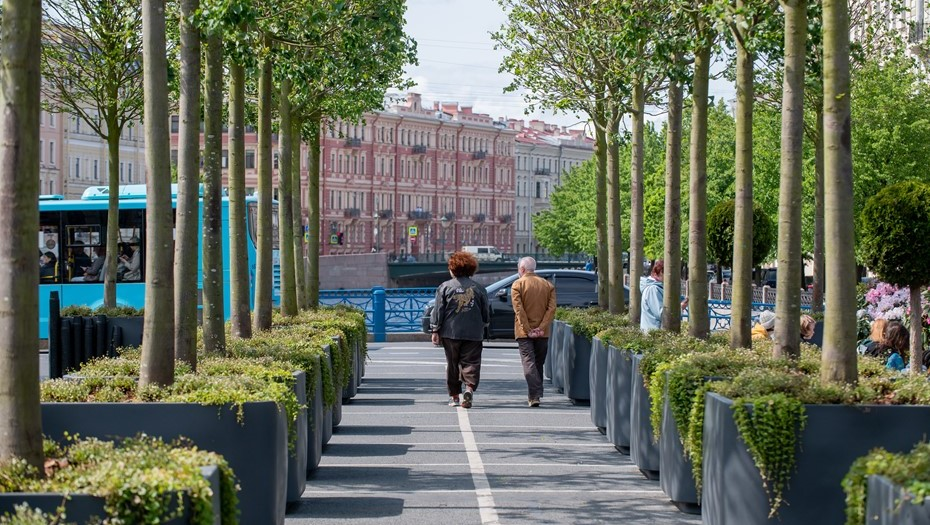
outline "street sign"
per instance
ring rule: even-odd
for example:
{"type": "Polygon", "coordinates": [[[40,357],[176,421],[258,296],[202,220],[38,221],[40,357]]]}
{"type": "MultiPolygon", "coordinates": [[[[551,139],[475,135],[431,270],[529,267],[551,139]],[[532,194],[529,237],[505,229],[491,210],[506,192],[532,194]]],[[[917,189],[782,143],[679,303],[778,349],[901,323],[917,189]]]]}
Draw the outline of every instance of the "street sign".
{"type": "Polygon", "coordinates": [[[418,234],[418,230],[417,226],[409,226],[408,229],[408,235],[411,237],[416,237],[418,234]]]}
{"type": "Polygon", "coordinates": [[[338,235],[336,234],[331,234],[330,237],[330,244],[338,244],[338,235]]]}
{"type": "Polygon", "coordinates": [[[409,239],[411,243],[416,243],[417,239],[417,237],[413,236],[412,235],[409,239]]]}

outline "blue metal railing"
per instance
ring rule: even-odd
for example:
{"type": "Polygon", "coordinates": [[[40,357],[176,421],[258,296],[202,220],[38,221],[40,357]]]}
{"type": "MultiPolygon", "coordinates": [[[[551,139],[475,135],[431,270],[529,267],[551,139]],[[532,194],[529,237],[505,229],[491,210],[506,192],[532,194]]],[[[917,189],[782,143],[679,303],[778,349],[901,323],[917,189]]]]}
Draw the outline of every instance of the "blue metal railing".
{"type": "MultiPolygon", "coordinates": [[[[367,327],[376,342],[385,342],[387,333],[404,333],[419,332],[421,328],[421,316],[426,305],[435,295],[435,288],[407,288],[387,289],[380,287],[369,289],[320,290],[320,303],[324,305],[346,304],[360,309],[365,312],[367,327]]],[[[731,322],[731,301],[708,300],[710,325],[712,331],[729,329],[731,322]]],[[[752,321],[756,322],[759,314],[766,310],[774,310],[775,305],[770,303],[754,303],[752,305],[752,321]]],[[[802,306],[802,310],[809,310],[809,306],[802,306]]],[[[683,312],[683,319],[687,319],[687,312],[683,312]]]]}

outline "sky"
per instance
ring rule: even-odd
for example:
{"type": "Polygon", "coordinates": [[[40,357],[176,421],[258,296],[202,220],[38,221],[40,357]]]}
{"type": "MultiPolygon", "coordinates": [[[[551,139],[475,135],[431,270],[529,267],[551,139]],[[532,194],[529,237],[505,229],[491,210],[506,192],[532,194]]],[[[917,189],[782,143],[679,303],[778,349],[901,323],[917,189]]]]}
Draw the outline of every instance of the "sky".
{"type": "MultiPolygon", "coordinates": [[[[431,106],[433,101],[456,102],[466,106],[471,105],[477,113],[486,113],[495,118],[500,117],[529,120],[535,118],[551,123],[571,127],[582,127],[587,119],[584,115],[535,113],[526,116],[526,105],[519,93],[503,93],[504,88],[513,81],[508,73],[499,73],[498,69],[505,55],[504,51],[495,49],[490,34],[500,28],[506,21],[506,16],[496,0],[408,0],[406,32],[417,42],[419,65],[407,67],[407,74],[416,84],[412,91],[422,94],[424,105],[431,106]]],[[[726,81],[712,81],[709,94],[729,101],[735,97],[735,89],[726,81]]],[[[648,118],[654,121],[664,121],[665,115],[657,111],[648,118]]]]}

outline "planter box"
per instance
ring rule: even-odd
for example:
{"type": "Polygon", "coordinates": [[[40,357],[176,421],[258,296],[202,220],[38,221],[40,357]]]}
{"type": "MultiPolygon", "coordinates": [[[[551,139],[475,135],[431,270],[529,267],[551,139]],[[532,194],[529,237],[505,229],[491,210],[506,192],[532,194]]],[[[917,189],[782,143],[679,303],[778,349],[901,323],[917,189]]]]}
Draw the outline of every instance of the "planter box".
{"type": "Polygon", "coordinates": [[[558,393],[563,393],[565,385],[565,373],[566,375],[565,364],[566,356],[569,352],[570,348],[573,344],[573,336],[571,326],[563,322],[561,322],[560,336],[554,347],[555,352],[552,358],[552,383],[558,393]]]}
{"type": "Polygon", "coordinates": [[[553,320],[550,330],[550,336],[547,345],[547,358],[544,363],[543,370],[544,377],[552,380],[553,376],[552,367],[552,363],[557,353],[557,347],[561,342],[561,332],[563,323],[558,320],[553,320]]]}
{"type": "MultiPolygon", "coordinates": [[[[68,523],[94,523],[108,517],[105,508],[105,498],[84,494],[42,493],[1,493],[0,498],[0,515],[7,513],[14,514],[16,505],[28,504],[31,508],[40,510],[53,516],[57,513],[59,507],[64,507],[68,523]]],[[[212,507],[215,525],[221,525],[220,479],[221,475],[219,469],[215,466],[201,467],[201,473],[209,482],[213,492],[212,507]]],[[[184,499],[182,516],[173,519],[160,521],[167,525],[186,525],[192,523],[190,499],[182,495],[184,499]]],[[[174,499],[169,508],[174,508],[176,499],[174,499]]],[[[177,498],[179,494],[175,493],[171,498],[177,498]]]]}
{"type": "Polygon", "coordinates": [[[607,383],[608,351],[606,345],[598,338],[594,336],[591,347],[591,357],[589,361],[589,381],[590,403],[590,412],[592,423],[602,434],[606,434],[607,418],[607,383]]]}
{"type": "Polygon", "coordinates": [[[617,450],[624,454],[630,454],[630,424],[631,420],[630,409],[632,373],[632,353],[627,350],[620,350],[610,345],[607,351],[606,401],[606,414],[607,420],[606,435],[617,450]]]}
{"type": "Polygon", "coordinates": [[[41,403],[43,433],[51,439],[62,440],[65,433],[104,439],[135,436],[143,433],[170,441],[183,436],[189,439],[201,449],[213,451],[224,456],[238,478],[241,489],[239,496],[240,523],[283,524],[287,491],[287,427],[285,413],[272,401],[246,402],[242,407],[242,423],[238,421],[237,408],[231,405],[219,406],[206,406],[190,403],[41,403]]]}
{"type": "MultiPolygon", "coordinates": [[[[324,407],[324,412],[322,426],[322,445],[325,447],[331,439],[332,437],[334,425],[334,407],[324,407]]],[[[328,344],[324,349],[324,353],[327,364],[332,376],[332,361],[331,348],[328,344]]],[[[338,394],[336,397],[339,398],[338,394]]]]}
{"type": "Polygon", "coordinates": [[[111,355],[115,355],[115,348],[121,346],[141,346],[142,342],[143,324],[144,316],[139,316],[135,317],[107,317],[107,334],[111,337],[111,341],[106,345],[111,355]],[[121,340],[117,341],[113,334],[118,326],[121,336],[121,340]]]}
{"type": "MultiPolygon", "coordinates": [[[[299,411],[295,424],[296,436],[294,450],[289,452],[287,466],[287,491],[286,502],[291,503],[300,501],[306,487],[308,455],[308,423],[307,410],[304,408],[299,411]]],[[[298,403],[303,406],[307,404],[306,375],[303,371],[294,373],[295,379],[294,389],[298,403]]]]}
{"type": "Polygon", "coordinates": [[[313,395],[308,407],[307,413],[308,421],[307,446],[307,461],[306,468],[308,474],[316,470],[320,463],[322,454],[323,440],[323,424],[324,418],[322,373],[318,360],[316,368],[315,379],[311,379],[313,390],[313,395]]]}
{"type": "Polygon", "coordinates": [[[866,504],[866,525],[930,525],[930,501],[926,500],[922,503],[914,504],[915,496],[907,491],[901,486],[882,476],[869,476],[866,504]]]}
{"type": "Polygon", "coordinates": [[[785,504],[780,507],[776,517],[769,519],[768,499],[763,488],[759,472],[737,430],[732,413],[733,400],[709,392],[705,399],[702,509],[704,525],[722,524],[842,524],[845,520],[845,495],[840,484],[854,460],[879,446],[891,452],[909,452],[915,443],[925,439],[930,413],[930,406],[861,405],[805,405],[807,420],[805,428],[799,437],[796,453],[796,469],[785,492],[785,504]]]}
{"type": "Polygon", "coordinates": [[[631,458],[643,474],[649,479],[658,479],[660,466],[658,445],[653,439],[653,431],[650,418],[650,403],[651,398],[643,383],[643,377],[640,371],[639,365],[642,355],[632,355],[631,391],[630,450],[631,458]]]}
{"type": "Polygon", "coordinates": [[[573,404],[587,405],[590,399],[589,376],[592,342],[586,337],[571,330],[571,344],[563,355],[563,388],[565,394],[573,404]]]}
{"type": "MultiPolygon", "coordinates": [[[[341,395],[342,400],[347,402],[356,396],[358,384],[357,379],[357,374],[358,350],[357,346],[350,341],[351,352],[350,375],[347,383],[343,388],[341,395]]],[[[339,339],[334,337],[334,341],[338,344],[339,339]]]]}
{"type": "Polygon", "coordinates": [[[692,514],[700,514],[701,510],[692,468],[692,461],[685,453],[678,428],[669,403],[666,384],[663,406],[661,435],[659,440],[660,478],[660,487],[681,512],[692,514]]]}

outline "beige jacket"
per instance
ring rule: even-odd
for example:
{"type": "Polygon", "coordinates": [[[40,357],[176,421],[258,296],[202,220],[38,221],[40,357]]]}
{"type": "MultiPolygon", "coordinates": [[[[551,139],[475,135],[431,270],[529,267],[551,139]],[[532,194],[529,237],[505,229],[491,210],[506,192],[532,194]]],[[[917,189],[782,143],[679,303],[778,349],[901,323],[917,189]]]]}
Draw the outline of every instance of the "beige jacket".
{"type": "Polygon", "coordinates": [[[549,338],[550,326],[555,314],[556,306],[556,296],[554,286],[548,281],[531,272],[526,272],[523,276],[513,283],[511,290],[512,301],[515,317],[515,338],[527,338],[529,331],[535,328],[542,328],[544,332],[543,337],[549,338]]]}

